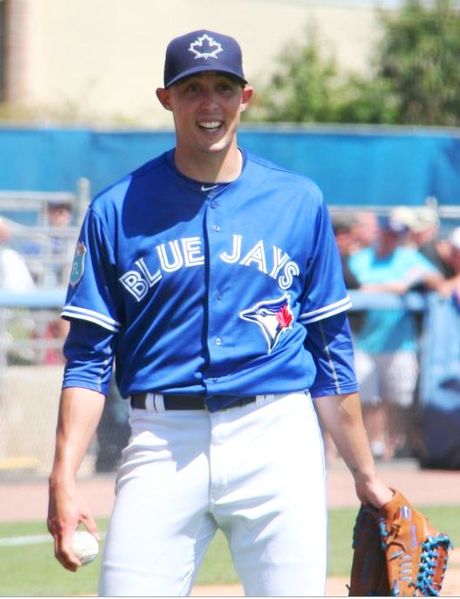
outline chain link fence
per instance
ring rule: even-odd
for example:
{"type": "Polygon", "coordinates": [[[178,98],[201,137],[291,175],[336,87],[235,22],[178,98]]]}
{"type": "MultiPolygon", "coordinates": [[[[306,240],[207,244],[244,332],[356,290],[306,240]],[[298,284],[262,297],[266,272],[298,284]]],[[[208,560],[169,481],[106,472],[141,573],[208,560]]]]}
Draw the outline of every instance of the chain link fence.
{"type": "MultiPolygon", "coordinates": [[[[64,321],[60,318],[58,309],[39,308],[0,308],[0,480],[28,476],[46,476],[50,470],[54,453],[55,431],[64,364],[64,357],[62,351],[64,337],[58,329],[64,321]]],[[[112,380],[111,391],[106,400],[103,415],[96,435],[91,445],[81,469],[83,475],[98,472],[111,472],[116,468],[122,447],[126,445],[129,435],[127,416],[128,407],[119,394],[115,382],[112,380]]],[[[57,293],[53,303],[57,303],[62,294],[57,293]]]]}

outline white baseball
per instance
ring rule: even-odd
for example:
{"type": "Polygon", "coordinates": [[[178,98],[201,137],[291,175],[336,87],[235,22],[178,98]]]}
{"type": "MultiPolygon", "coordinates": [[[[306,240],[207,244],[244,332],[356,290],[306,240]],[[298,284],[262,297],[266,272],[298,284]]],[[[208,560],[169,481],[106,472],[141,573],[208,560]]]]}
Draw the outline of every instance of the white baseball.
{"type": "Polygon", "coordinates": [[[72,537],[71,544],[71,548],[73,552],[79,559],[83,565],[89,564],[97,557],[99,550],[98,542],[94,535],[84,530],[76,530],[72,537]]]}

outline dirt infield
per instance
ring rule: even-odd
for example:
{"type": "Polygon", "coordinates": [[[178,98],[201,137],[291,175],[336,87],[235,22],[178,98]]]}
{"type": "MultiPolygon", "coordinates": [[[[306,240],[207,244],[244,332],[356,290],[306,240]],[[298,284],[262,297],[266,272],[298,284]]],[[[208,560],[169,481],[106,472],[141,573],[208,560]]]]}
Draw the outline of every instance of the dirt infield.
{"type": "MultiPolygon", "coordinates": [[[[389,485],[400,489],[416,505],[460,505],[460,471],[420,470],[415,462],[410,460],[399,460],[391,463],[379,465],[380,474],[389,485]]],[[[0,485],[0,521],[5,522],[46,520],[47,506],[47,480],[6,480],[3,476],[0,485]]],[[[95,517],[108,517],[114,501],[114,475],[82,477],[78,485],[95,517]]],[[[354,492],[352,478],[342,463],[328,467],[328,504],[329,508],[358,506],[354,492]]],[[[443,589],[443,596],[460,597],[460,549],[455,549],[451,555],[443,589]]],[[[222,587],[195,587],[192,594],[196,596],[243,596],[243,590],[238,584],[222,587]]],[[[339,578],[329,578],[327,586],[327,596],[348,596],[346,585],[349,579],[339,578]]]]}
{"type": "MultiPolygon", "coordinates": [[[[460,597],[460,549],[454,549],[449,559],[449,567],[446,573],[442,592],[442,596],[451,597],[460,597]]],[[[232,585],[214,586],[210,585],[208,586],[195,586],[192,592],[192,596],[203,597],[212,596],[216,597],[231,596],[244,596],[243,588],[239,585],[232,585]]],[[[327,579],[326,592],[326,597],[341,597],[348,596],[348,590],[347,585],[350,579],[342,577],[331,577],[327,579]]]]}
{"type": "MultiPolygon", "coordinates": [[[[460,597],[460,549],[454,550],[453,554],[450,558],[450,564],[446,574],[445,580],[443,585],[442,596],[451,597],[460,597]]],[[[244,596],[243,588],[239,585],[234,585],[214,586],[211,585],[207,586],[196,586],[192,592],[192,596],[200,597],[215,596],[213,597],[233,596],[235,597],[244,596]]],[[[348,589],[346,585],[349,583],[349,579],[340,577],[332,577],[327,579],[326,592],[326,597],[341,597],[348,596],[348,589]]]]}

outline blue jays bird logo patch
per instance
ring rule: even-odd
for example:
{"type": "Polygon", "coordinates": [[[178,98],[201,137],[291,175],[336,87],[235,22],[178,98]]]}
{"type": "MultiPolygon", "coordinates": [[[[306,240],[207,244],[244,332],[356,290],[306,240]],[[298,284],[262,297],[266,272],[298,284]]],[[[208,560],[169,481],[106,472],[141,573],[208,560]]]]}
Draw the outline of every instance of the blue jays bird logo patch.
{"type": "Polygon", "coordinates": [[[259,302],[253,307],[240,312],[240,317],[244,320],[256,323],[261,329],[268,344],[268,353],[271,353],[278,341],[282,333],[292,328],[294,317],[290,305],[290,295],[287,293],[282,296],[274,300],[267,300],[259,302]]]}
{"type": "Polygon", "coordinates": [[[70,275],[70,285],[74,286],[81,280],[84,270],[84,266],[85,258],[87,251],[86,247],[83,242],[78,242],[76,246],[72,267],[70,275]]]}

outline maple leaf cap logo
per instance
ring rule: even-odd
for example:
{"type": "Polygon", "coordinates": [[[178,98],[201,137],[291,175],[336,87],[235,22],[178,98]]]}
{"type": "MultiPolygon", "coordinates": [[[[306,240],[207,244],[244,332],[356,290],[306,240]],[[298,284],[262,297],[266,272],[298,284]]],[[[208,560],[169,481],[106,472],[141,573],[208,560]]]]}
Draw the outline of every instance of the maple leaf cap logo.
{"type": "Polygon", "coordinates": [[[204,58],[204,59],[213,58],[218,59],[217,55],[223,51],[222,45],[207,34],[204,34],[191,43],[189,47],[189,51],[195,55],[195,59],[204,58]]]}

